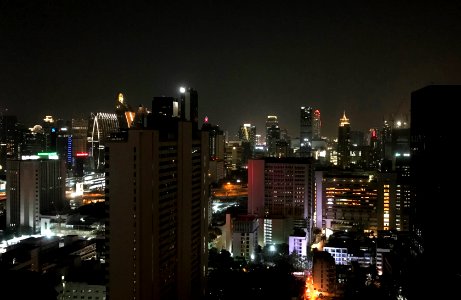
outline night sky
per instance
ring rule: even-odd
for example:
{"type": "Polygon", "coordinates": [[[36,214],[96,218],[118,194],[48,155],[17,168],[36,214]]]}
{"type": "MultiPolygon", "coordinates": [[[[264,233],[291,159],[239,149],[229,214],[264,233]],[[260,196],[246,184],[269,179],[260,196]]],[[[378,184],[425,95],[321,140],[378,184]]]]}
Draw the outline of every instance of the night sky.
{"type": "Polygon", "coordinates": [[[381,125],[383,118],[409,112],[410,92],[430,84],[461,84],[461,1],[290,1],[193,1],[189,4],[160,1],[155,6],[131,1],[116,5],[108,1],[38,1],[0,1],[0,108],[3,113],[13,114],[26,124],[38,123],[46,115],[67,119],[74,117],[88,117],[90,112],[113,112],[117,92],[123,92],[129,104],[135,107],[141,104],[150,107],[153,96],[178,96],[178,89],[182,84],[198,90],[200,119],[208,115],[210,122],[234,134],[242,123],[256,124],[258,133],[262,133],[266,115],[277,115],[281,126],[293,137],[299,136],[299,107],[312,106],[321,109],[324,135],[336,135],[339,119],[345,109],[353,130],[362,130],[381,125]]]}

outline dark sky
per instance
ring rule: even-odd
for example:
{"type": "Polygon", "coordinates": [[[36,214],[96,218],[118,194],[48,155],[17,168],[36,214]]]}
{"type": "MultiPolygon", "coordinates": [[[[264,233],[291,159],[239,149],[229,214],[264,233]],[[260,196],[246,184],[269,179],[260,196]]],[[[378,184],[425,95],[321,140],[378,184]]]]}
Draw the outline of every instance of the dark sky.
{"type": "Polygon", "coordinates": [[[62,118],[87,117],[91,111],[113,112],[116,92],[121,91],[132,106],[141,104],[150,107],[153,96],[177,96],[180,84],[192,87],[199,91],[199,117],[209,116],[210,121],[233,134],[241,123],[253,123],[262,134],[266,115],[278,115],[281,128],[287,128],[292,137],[299,136],[299,107],[312,106],[321,109],[324,135],[336,135],[339,119],[344,108],[354,131],[381,125],[384,116],[409,112],[410,92],[429,84],[461,84],[461,1],[455,1],[282,1],[193,1],[189,4],[161,1],[154,5],[131,1],[115,5],[109,1],[43,1],[0,1],[0,109],[16,115],[26,124],[37,123],[47,114],[62,118]]]}

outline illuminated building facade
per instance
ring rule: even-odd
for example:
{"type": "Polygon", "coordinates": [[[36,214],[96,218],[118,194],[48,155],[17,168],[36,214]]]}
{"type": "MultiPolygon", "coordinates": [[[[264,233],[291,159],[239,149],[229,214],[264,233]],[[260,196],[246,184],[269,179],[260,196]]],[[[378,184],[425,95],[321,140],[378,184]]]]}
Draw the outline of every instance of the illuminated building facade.
{"type": "Polygon", "coordinates": [[[232,236],[232,253],[234,257],[242,257],[246,259],[246,261],[250,261],[254,259],[258,244],[258,231],[259,225],[256,216],[248,215],[240,215],[233,220],[232,225],[233,229],[232,236]]]}
{"type": "Polygon", "coordinates": [[[350,162],[351,140],[351,129],[349,120],[346,116],[345,111],[343,116],[340,120],[340,124],[338,130],[337,158],[338,166],[345,168],[349,166],[351,161],[350,162]]]}
{"type": "Polygon", "coordinates": [[[109,275],[108,292],[110,299],[199,299],[203,297],[207,262],[208,198],[208,133],[194,130],[194,121],[171,118],[162,122],[148,122],[147,127],[131,128],[125,134],[110,141],[107,146],[106,157],[106,202],[109,212],[109,219],[106,228],[106,246],[108,250],[107,262],[109,275]]]}
{"type": "Polygon", "coordinates": [[[72,156],[75,157],[77,152],[78,153],[83,152],[88,152],[87,136],[88,130],[88,120],[86,119],[72,119],[71,123],[72,143],[72,156]]]}
{"type": "Polygon", "coordinates": [[[242,143],[244,160],[245,164],[249,159],[253,157],[253,154],[255,150],[256,140],[256,127],[251,125],[252,124],[244,124],[239,128],[238,137],[239,139],[242,143]]]}
{"type": "Polygon", "coordinates": [[[228,141],[225,145],[225,167],[227,171],[226,172],[237,170],[245,166],[246,165],[244,152],[244,148],[241,141],[228,141]]]}
{"type": "Polygon", "coordinates": [[[397,202],[397,174],[394,172],[378,172],[377,175],[377,189],[378,193],[377,208],[377,224],[378,230],[402,230],[401,225],[401,210],[400,203],[397,202]]]}
{"type": "Polygon", "coordinates": [[[7,227],[15,232],[33,234],[40,233],[40,215],[45,214],[57,215],[63,213],[66,207],[65,198],[65,187],[66,173],[65,162],[57,157],[57,153],[39,153],[39,155],[25,156],[19,160],[8,160],[7,165],[7,183],[6,187],[7,201],[6,205],[7,209],[7,227]]]}
{"type": "Polygon", "coordinates": [[[378,192],[376,179],[373,172],[336,172],[318,171],[316,174],[316,181],[317,185],[316,218],[317,227],[328,228],[335,230],[342,230],[351,229],[355,227],[367,230],[377,230],[377,208],[378,192]]]}
{"type": "Polygon", "coordinates": [[[120,127],[119,128],[118,118],[117,114],[113,113],[104,113],[100,112],[95,114],[91,113],[90,119],[88,127],[88,142],[90,159],[92,160],[93,168],[95,170],[103,170],[104,166],[104,148],[107,140],[111,133],[119,131],[120,127]]]}
{"type": "Polygon", "coordinates": [[[126,129],[131,127],[134,120],[135,112],[131,107],[126,101],[124,96],[120,91],[117,95],[115,105],[115,114],[116,114],[119,126],[122,129],[126,129]]]}
{"type": "Polygon", "coordinates": [[[307,158],[265,158],[261,159],[248,160],[248,213],[257,216],[263,220],[264,225],[259,227],[264,231],[261,235],[265,240],[259,243],[266,244],[276,242],[286,243],[294,228],[304,229],[310,242],[313,220],[314,170],[312,160],[307,158]]]}
{"type": "Polygon", "coordinates": [[[242,124],[244,125],[240,126],[239,133],[238,132],[239,140],[240,140],[244,142],[248,142],[250,145],[252,150],[253,150],[256,144],[256,128],[254,125],[248,124],[242,124]]]}

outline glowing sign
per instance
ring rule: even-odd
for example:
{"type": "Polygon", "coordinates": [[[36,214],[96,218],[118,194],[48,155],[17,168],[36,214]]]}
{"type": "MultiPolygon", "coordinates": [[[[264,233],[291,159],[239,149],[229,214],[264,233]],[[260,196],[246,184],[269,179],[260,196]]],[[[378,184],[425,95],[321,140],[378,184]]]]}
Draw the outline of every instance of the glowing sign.
{"type": "Polygon", "coordinates": [[[76,155],[76,157],[88,157],[89,154],[86,152],[77,152],[76,155]]]}

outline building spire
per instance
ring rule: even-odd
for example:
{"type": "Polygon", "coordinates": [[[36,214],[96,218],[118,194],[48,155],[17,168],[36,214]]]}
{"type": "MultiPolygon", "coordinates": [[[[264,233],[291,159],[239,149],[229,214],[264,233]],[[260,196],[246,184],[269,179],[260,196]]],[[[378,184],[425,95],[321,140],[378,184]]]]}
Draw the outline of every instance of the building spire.
{"type": "Polygon", "coordinates": [[[343,125],[349,125],[350,123],[348,118],[346,116],[345,111],[344,109],[343,116],[344,117],[340,118],[340,126],[343,127],[345,126],[343,125]]]}

